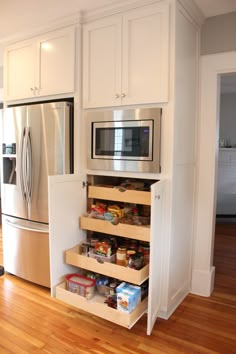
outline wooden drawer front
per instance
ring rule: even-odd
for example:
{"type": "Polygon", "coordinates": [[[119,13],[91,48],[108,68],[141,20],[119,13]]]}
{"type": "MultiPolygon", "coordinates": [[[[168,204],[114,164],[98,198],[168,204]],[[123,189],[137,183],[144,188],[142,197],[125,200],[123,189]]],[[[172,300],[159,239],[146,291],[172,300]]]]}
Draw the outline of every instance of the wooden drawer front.
{"type": "Polygon", "coordinates": [[[150,242],[150,227],[146,226],[140,226],[124,224],[121,223],[117,225],[114,225],[110,222],[105,220],[101,220],[93,218],[85,217],[81,217],[80,220],[80,228],[86,230],[95,231],[107,234],[130,238],[138,240],[150,242]]]}
{"type": "Polygon", "coordinates": [[[147,205],[151,205],[151,194],[150,192],[140,191],[130,190],[126,190],[122,192],[119,189],[115,188],[111,188],[95,186],[89,186],[88,195],[89,198],[95,198],[99,199],[116,201],[123,202],[139,204],[147,205]]]}
{"type": "Polygon", "coordinates": [[[79,254],[79,245],[73,248],[66,251],[66,263],[75,266],[108,276],[114,278],[121,279],[124,281],[139,285],[143,283],[149,276],[149,265],[147,265],[140,270],[137,270],[122,266],[112,263],[105,262],[100,264],[96,259],[85,256],[79,254]]]}
{"type": "Polygon", "coordinates": [[[147,310],[148,300],[146,297],[130,314],[125,313],[109,307],[104,303],[105,298],[96,294],[91,300],[87,300],[83,297],[66,290],[65,282],[56,287],[56,298],[70,305],[87,312],[127,328],[131,328],[147,310]]]}

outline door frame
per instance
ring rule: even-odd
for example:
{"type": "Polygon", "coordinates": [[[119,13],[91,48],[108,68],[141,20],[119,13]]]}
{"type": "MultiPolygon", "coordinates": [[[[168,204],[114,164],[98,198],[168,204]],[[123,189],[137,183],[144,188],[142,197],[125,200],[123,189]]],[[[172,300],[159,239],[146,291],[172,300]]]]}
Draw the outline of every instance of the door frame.
{"type": "Polygon", "coordinates": [[[203,296],[210,296],[214,287],[214,282],[215,268],[213,264],[214,241],[215,231],[216,205],[217,171],[218,162],[219,130],[219,120],[220,116],[219,112],[220,102],[220,76],[223,74],[236,72],[236,52],[229,52],[224,53],[202,56],[200,64],[200,102],[198,136],[197,176],[196,196],[195,235],[193,254],[192,281],[192,285],[191,292],[203,296]]]}

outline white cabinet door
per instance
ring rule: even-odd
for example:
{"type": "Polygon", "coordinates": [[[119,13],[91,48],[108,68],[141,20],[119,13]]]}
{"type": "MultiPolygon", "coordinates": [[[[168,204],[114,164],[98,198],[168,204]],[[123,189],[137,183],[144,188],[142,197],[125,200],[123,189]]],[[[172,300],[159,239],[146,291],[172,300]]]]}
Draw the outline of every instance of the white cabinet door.
{"type": "Polygon", "coordinates": [[[164,194],[164,189],[165,181],[160,181],[162,182],[157,182],[151,186],[151,219],[150,242],[150,262],[149,267],[150,271],[149,276],[149,288],[148,311],[148,315],[147,334],[150,335],[152,331],[154,325],[160,308],[161,302],[161,292],[162,284],[161,277],[163,273],[161,256],[162,234],[163,206],[164,194]]]}
{"type": "Polygon", "coordinates": [[[162,102],[168,101],[168,75],[169,21],[169,4],[163,0],[156,4],[142,7],[128,12],[123,17],[123,51],[122,74],[122,104],[136,104],[162,102]]]}
{"type": "Polygon", "coordinates": [[[4,75],[4,89],[5,99],[8,100],[22,99],[32,97],[34,96],[35,76],[35,48],[34,41],[31,39],[12,45],[7,48],[5,52],[4,75]]]}
{"type": "Polygon", "coordinates": [[[84,25],[83,36],[84,41],[83,54],[83,104],[84,108],[112,106],[120,105],[121,81],[121,24],[122,20],[120,16],[113,16],[103,19],[84,25]]]}
{"type": "Polygon", "coordinates": [[[111,16],[85,25],[84,30],[83,41],[84,45],[83,50],[83,104],[84,108],[104,107],[134,104],[165,102],[168,100],[168,78],[169,34],[169,4],[165,1],[161,1],[156,4],[144,6],[133,10],[128,11],[123,15],[111,16]]]}
{"type": "Polygon", "coordinates": [[[37,41],[37,52],[36,75],[36,79],[37,95],[42,96],[53,94],[61,94],[75,91],[74,90],[74,78],[75,56],[75,32],[74,28],[68,28],[47,33],[39,37],[37,41]]]}
{"type": "Polygon", "coordinates": [[[65,275],[76,270],[77,272],[77,269],[65,263],[65,256],[64,251],[81,242],[83,237],[83,233],[79,227],[79,216],[85,213],[87,202],[87,192],[86,188],[83,188],[83,181],[85,176],[81,175],[71,175],[63,175],[49,176],[49,233],[50,255],[51,290],[53,295],[55,295],[55,286],[63,280],[65,275]]]}

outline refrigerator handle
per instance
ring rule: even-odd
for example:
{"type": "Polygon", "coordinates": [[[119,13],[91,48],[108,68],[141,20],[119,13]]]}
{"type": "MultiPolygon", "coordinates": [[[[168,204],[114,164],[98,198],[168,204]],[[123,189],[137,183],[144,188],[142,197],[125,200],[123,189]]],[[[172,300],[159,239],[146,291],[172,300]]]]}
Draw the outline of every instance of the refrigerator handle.
{"type": "Polygon", "coordinates": [[[30,129],[28,126],[26,129],[26,167],[27,165],[26,174],[26,194],[27,202],[30,202],[31,198],[32,190],[32,147],[30,133],[30,129]]]}
{"type": "Polygon", "coordinates": [[[49,229],[48,225],[44,225],[41,227],[31,227],[27,225],[22,225],[19,221],[19,223],[15,221],[14,222],[7,218],[5,218],[4,222],[8,225],[15,228],[24,230],[36,232],[43,233],[49,233],[49,229]]]}
{"type": "Polygon", "coordinates": [[[24,200],[26,200],[25,180],[25,127],[22,131],[20,143],[20,151],[19,155],[20,163],[20,172],[19,170],[20,176],[20,181],[21,191],[23,199],[24,200]]]}

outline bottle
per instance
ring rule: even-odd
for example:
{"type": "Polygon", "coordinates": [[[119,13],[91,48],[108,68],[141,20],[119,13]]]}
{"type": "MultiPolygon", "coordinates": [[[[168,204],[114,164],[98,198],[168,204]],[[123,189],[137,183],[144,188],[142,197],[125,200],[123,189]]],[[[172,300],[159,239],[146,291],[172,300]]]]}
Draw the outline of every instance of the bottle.
{"type": "Polygon", "coordinates": [[[117,250],[116,255],[116,264],[118,265],[125,266],[127,265],[127,261],[126,257],[127,249],[123,247],[119,247],[117,250]]]}

